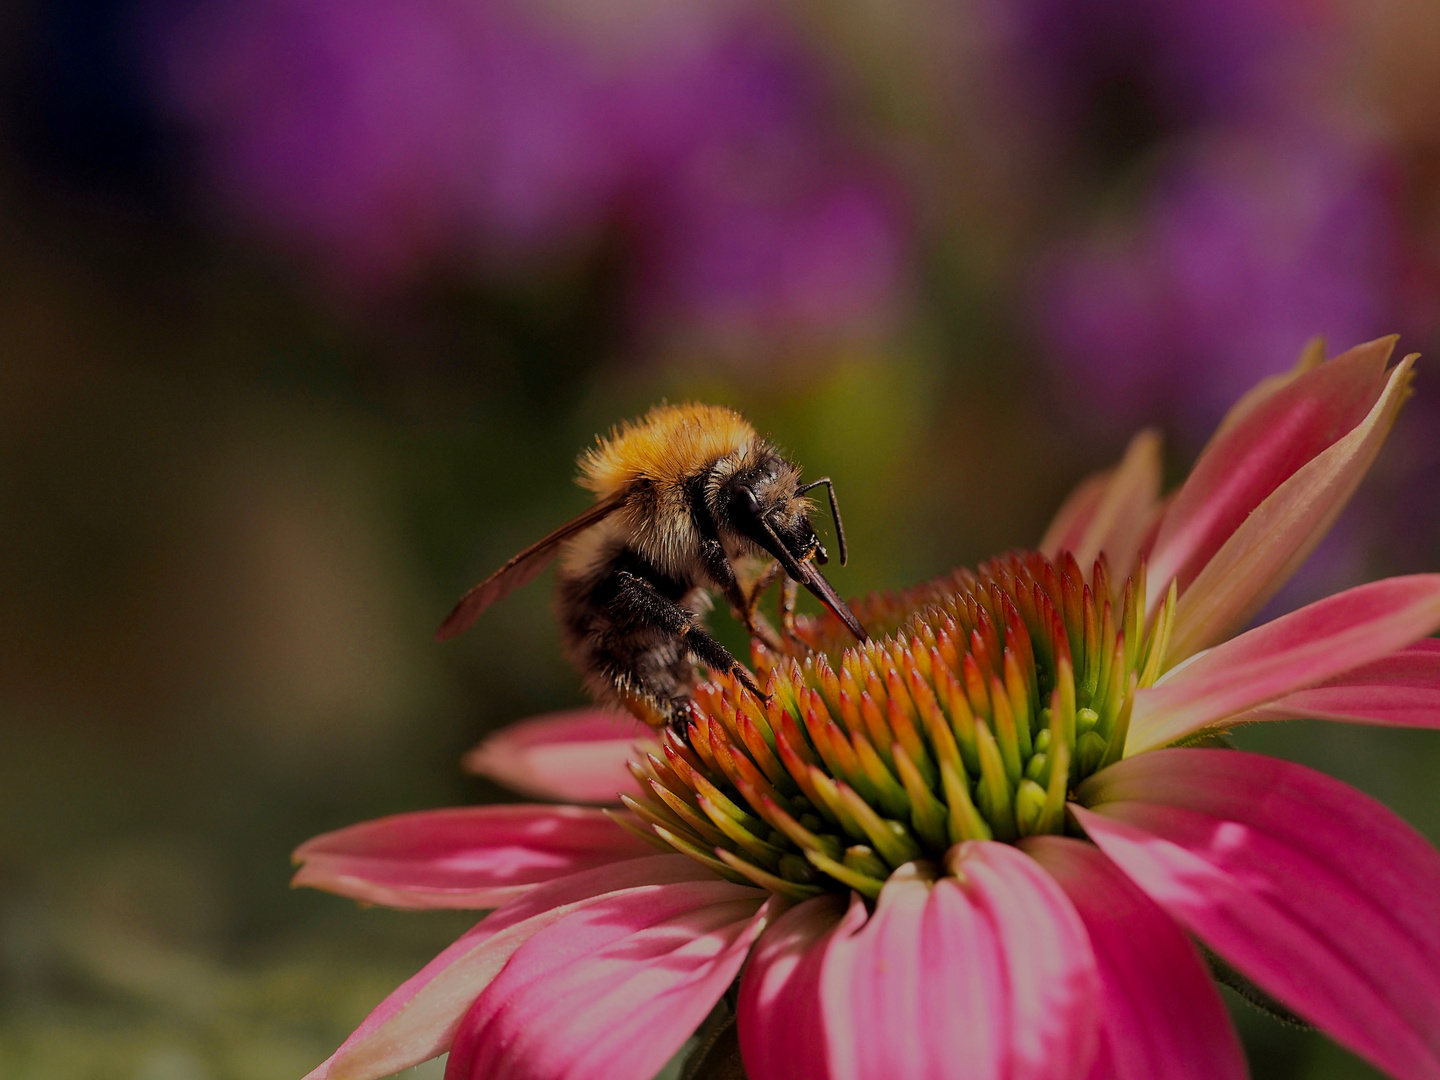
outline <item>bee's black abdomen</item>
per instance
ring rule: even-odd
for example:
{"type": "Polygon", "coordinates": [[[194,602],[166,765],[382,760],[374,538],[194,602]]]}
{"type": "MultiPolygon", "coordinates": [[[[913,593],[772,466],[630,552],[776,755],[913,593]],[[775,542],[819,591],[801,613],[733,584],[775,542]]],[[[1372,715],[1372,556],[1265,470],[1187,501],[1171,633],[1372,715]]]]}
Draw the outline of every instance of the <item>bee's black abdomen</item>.
{"type": "Polygon", "coordinates": [[[621,705],[654,724],[681,723],[688,714],[689,695],[693,686],[695,659],[722,672],[736,666],[735,659],[705,631],[695,601],[700,597],[698,586],[662,573],[631,550],[620,548],[584,576],[561,576],[559,604],[566,647],[573,661],[585,672],[590,690],[600,699],[621,705]]]}
{"type": "Polygon", "coordinates": [[[561,576],[559,608],[567,653],[585,675],[589,689],[598,699],[625,707],[651,721],[667,722],[687,700],[693,679],[691,662],[682,641],[685,625],[698,622],[698,614],[681,603],[693,590],[684,583],[667,578],[630,551],[622,549],[581,577],[561,576]]]}

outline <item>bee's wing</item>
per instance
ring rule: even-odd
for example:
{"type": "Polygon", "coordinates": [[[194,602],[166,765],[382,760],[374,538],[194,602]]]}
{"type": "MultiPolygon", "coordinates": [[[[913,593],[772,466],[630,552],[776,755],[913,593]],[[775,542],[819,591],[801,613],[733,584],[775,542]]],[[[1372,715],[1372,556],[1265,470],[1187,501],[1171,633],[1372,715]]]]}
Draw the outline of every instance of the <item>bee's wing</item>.
{"type": "Polygon", "coordinates": [[[464,595],[436,632],[436,641],[446,640],[468,629],[488,606],[537,576],[555,556],[561,543],[570,537],[598,523],[622,506],[626,498],[623,491],[598,503],[514,556],[495,572],[464,595]]]}

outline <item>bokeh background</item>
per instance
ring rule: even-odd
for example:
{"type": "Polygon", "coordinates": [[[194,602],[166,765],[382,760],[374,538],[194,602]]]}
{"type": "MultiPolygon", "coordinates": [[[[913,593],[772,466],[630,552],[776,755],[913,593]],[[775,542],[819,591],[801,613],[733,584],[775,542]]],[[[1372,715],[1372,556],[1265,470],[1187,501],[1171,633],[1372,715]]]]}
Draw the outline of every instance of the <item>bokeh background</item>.
{"type": "MultiPolygon", "coordinates": [[[[506,797],[458,769],[460,753],[499,724],[583,700],[559,652],[543,581],[492,610],[470,635],[440,647],[430,633],[460,591],[587,502],[571,482],[574,454],[610,424],[668,396],[736,404],[809,469],[836,477],[854,556],[833,578],[844,593],[903,584],[1035,539],[1072,481],[1115,457],[1137,425],[1160,424],[1177,480],[1230,400],[1323,333],[1335,350],[1395,330],[1406,348],[1440,357],[1440,13],[1434,0],[927,0],[901,6],[864,0],[18,0],[0,16],[0,1075],[15,1080],[257,1080],[300,1076],[325,1056],[374,1003],[471,920],[378,911],[287,887],[289,850],[313,833],[388,812],[506,797]]],[[[1440,377],[1423,361],[1418,393],[1352,510],[1272,611],[1381,574],[1440,569],[1440,377]]],[[[1374,793],[1440,841],[1440,735],[1296,724],[1243,734],[1246,745],[1311,763],[1374,793]]],[[[1235,1005],[1260,1079],[1376,1076],[1343,1051],[1235,1005]]]]}

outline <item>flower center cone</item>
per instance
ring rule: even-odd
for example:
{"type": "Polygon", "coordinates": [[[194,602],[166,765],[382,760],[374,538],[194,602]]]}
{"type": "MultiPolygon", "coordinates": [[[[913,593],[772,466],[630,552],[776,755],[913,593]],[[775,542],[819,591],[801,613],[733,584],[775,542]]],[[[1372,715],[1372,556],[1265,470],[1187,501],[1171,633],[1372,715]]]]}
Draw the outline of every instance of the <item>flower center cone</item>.
{"type": "Polygon", "coordinates": [[[851,888],[873,899],[893,870],[915,860],[940,862],[953,844],[981,838],[1012,842],[1029,835],[1064,832],[1066,796],[1078,783],[1123,755],[1133,694],[1159,677],[1174,609],[1174,590],[1146,630],[1144,569],[1116,589],[1101,558],[1087,577],[1069,553],[1052,562],[1036,552],[1010,554],[903,592],[871,595],[853,608],[875,637],[859,647],[833,615],[799,619],[784,653],[754,645],[755,671],[767,697],[763,702],[728,675],[698,686],[685,730],[666,729],[657,751],[631,763],[643,794],[624,799],[633,816],[623,822],[733,878],[795,899],[851,888]]]}

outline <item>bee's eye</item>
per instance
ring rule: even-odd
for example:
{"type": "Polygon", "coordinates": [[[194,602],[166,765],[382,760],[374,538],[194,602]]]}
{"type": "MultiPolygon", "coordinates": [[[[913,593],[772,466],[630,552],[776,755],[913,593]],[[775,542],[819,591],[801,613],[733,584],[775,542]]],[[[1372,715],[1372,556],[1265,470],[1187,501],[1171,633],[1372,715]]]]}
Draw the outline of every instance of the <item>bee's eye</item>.
{"type": "Polygon", "coordinates": [[[760,508],[759,502],[753,490],[748,487],[741,487],[736,491],[735,503],[738,510],[750,515],[758,515],[760,508]]]}

